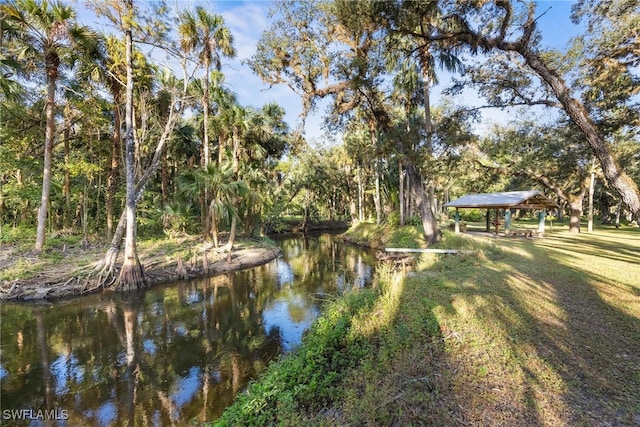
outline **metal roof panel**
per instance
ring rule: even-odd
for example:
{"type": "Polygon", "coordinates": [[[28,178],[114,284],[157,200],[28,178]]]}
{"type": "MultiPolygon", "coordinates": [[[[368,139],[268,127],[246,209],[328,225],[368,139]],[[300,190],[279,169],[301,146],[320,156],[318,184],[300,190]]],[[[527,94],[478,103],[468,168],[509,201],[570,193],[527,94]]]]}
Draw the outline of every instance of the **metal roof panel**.
{"type": "Polygon", "coordinates": [[[526,191],[516,191],[492,193],[468,194],[461,197],[444,205],[445,207],[468,208],[508,208],[512,207],[533,209],[547,207],[557,207],[556,203],[549,199],[537,190],[530,190],[526,191]]]}

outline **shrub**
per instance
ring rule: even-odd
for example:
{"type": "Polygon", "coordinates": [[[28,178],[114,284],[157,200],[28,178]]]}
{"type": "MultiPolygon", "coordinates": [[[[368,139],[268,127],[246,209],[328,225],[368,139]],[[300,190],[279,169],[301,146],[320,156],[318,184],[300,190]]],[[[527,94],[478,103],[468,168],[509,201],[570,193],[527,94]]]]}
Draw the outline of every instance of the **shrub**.
{"type": "Polygon", "coordinates": [[[416,215],[414,215],[405,219],[405,225],[412,226],[417,226],[422,225],[422,222],[420,216],[416,215]]]}
{"type": "Polygon", "coordinates": [[[481,222],[485,220],[485,211],[478,209],[473,208],[475,209],[467,209],[460,211],[460,215],[463,220],[470,222],[481,222]]]}
{"type": "Polygon", "coordinates": [[[258,381],[251,383],[245,392],[237,396],[234,404],[226,409],[222,417],[215,421],[213,425],[276,425],[280,419],[304,412],[315,412],[340,400],[343,392],[340,386],[344,373],[355,366],[368,351],[367,342],[362,339],[356,339],[351,333],[352,321],[357,314],[370,309],[376,298],[376,294],[372,289],[349,294],[331,303],[324,315],[318,319],[298,349],[270,366],[258,381]]]}

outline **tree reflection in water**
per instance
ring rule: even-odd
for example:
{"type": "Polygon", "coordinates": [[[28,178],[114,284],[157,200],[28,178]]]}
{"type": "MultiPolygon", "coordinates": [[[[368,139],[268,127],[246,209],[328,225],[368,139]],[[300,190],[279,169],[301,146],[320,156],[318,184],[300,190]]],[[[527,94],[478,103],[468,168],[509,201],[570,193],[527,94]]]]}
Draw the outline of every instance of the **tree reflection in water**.
{"type": "Polygon", "coordinates": [[[95,295],[53,304],[27,305],[3,303],[1,307],[1,350],[0,372],[2,409],[67,410],[69,415],[66,425],[96,424],[101,425],[184,425],[216,419],[251,378],[256,377],[281,351],[290,351],[298,345],[305,329],[309,327],[321,312],[323,297],[370,283],[375,256],[359,248],[344,246],[328,235],[314,237],[291,237],[279,242],[284,252],[278,260],[250,270],[121,294],[95,295]]]}

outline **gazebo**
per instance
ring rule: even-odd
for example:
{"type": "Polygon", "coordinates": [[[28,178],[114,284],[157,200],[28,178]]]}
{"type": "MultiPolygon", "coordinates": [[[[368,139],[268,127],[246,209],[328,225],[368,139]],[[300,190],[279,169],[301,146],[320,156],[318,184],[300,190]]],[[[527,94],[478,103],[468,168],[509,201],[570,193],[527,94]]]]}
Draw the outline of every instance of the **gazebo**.
{"type": "Polygon", "coordinates": [[[458,234],[460,229],[459,221],[460,216],[458,210],[460,208],[472,208],[487,209],[486,222],[487,231],[490,231],[490,209],[496,209],[496,220],[494,224],[497,235],[500,224],[497,213],[499,209],[505,209],[505,216],[504,220],[505,230],[505,235],[509,235],[511,220],[511,209],[540,209],[538,220],[538,233],[543,235],[545,226],[546,210],[552,208],[560,208],[557,204],[536,190],[530,190],[528,191],[518,191],[491,193],[471,194],[465,195],[458,199],[445,204],[444,207],[452,207],[456,208],[455,219],[455,230],[458,234]]]}

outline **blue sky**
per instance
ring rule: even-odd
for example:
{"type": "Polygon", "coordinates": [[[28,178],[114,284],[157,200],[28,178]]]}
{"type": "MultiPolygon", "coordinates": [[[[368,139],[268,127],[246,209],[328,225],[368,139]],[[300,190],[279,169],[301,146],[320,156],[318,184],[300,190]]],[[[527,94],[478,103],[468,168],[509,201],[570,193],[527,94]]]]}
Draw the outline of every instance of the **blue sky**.
{"type": "MultiPolygon", "coordinates": [[[[262,1],[214,1],[168,0],[168,4],[173,4],[180,8],[187,8],[200,3],[213,12],[221,14],[234,36],[237,58],[223,60],[223,69],[228,87],[237,94],[239,102],[243,105],[259,108],[270,102],[276,102],[287,110],[286,119],[291,129],[297,127],[301,110],[301,99],[284,85],[269,88],[242,62],[252,56],[255,51],[257,41],[270,24],[268,13],[274,2],[266,0],[262,1]]],[[[569,19],[573,0],[539,1],[538,12],[548,11],[538,20],[543,36],[543,44],[559,49],[565,48],[569,39],[577,34],[578,29],[569,19]]],[[[306,119],[305,134],[308,140],[323,139],[323,133],[321,126],[324,107],[321,103],[317,112],[306,119]]],[[[484,110],[483,114],[484,120],[477,130],[481,132],[489,127],[491,123],[502,120],[509,115],[504,112],[484,110]]],[[[439,93],[447,84],[447,76],[441,76],[441,83],[434,88],[431,103],[437,106],[440,102],[439,93]]],[[[468,105],[478,104],[473,94],[467,93],[461,101],[468,105]]],[[[81,13],[79,17],[84,20],[87,15],[81,13]]]]}

